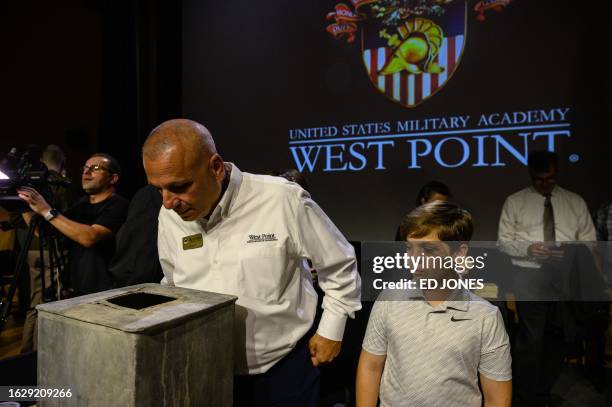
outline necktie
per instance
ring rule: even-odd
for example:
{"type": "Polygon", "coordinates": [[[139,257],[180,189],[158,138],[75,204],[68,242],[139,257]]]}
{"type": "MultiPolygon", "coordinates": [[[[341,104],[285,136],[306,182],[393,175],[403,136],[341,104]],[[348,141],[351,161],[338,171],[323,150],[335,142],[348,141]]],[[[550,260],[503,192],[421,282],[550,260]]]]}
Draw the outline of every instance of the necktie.
{"type": "Polygon", "coordinates": [[[543,222],[544,241],[549,242],[555,242],[555,228],[554,213],[550,194],[546,195],[545,196],[543,222]]]}

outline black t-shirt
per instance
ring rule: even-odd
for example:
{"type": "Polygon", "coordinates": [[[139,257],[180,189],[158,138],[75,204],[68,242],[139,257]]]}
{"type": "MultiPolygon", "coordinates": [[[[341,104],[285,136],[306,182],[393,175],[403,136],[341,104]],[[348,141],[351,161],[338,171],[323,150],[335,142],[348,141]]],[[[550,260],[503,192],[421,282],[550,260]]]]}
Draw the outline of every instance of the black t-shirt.
{"type": "Polygon", "coordinates": [[[113,276],[118,286],[125,286],[143,283],[159,283],[163,276],[158,254],[157,240],[158,228],[158,217],[162,202],[162,198],[159,192],[153,187],[149,185],[140,189],[133,197],[130,204],[127,219],[117,235],[117,245],[116,252],[110,267],[110,272],[113,276]]]}
{"type": "Polygon", "coordinates": [[[71,283],[76,295],[82,295],[106,290],[114,287],[112,276],[107,269],[115,251],[115,236],[126,218],[128,209],[129,201],[119,195],[114,195],[104,201],[94,204],[89,203],[87,196],[81,199],[76,205],[66,212],[66,217],[79,223],[90,225],[96,224],[109,228],[113,233],[113,237],[99,242],[92,247],[88,248],[73,242],[70,252],[70,273],[71,283]]]}

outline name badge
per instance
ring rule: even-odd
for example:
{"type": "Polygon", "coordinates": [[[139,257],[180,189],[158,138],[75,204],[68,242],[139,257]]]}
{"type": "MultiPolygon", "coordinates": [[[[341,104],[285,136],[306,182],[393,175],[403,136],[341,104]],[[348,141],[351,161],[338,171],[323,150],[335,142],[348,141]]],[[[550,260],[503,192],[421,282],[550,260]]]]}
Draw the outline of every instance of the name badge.
{"type": "Polygon", "coordinates": [[[183,250],[187,250],[199,248],[203,246],[203,238],[201,233],[197,234],[183,237],[182,242],[183,246],[183,250]]]}

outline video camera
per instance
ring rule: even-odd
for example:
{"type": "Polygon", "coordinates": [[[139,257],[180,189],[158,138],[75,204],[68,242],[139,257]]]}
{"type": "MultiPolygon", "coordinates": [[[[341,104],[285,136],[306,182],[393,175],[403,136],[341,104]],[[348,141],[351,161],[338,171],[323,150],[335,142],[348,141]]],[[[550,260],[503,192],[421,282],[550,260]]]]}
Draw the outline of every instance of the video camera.
{"type": "Polygon", "coordinates": [[[20,156],[18,149],[14,147],[0,161],[0,206],[10,212],[22,212],[30,209],[28,205],[18,197],[17,189],[24,186],[28,186],[37,190],[48,202],[53,203],[54,199],[54,187],[61,187],[68,188],[71,184],[71,180],[53,171],[49,171],[46,165],[41,161],[42,153],[42,148],[35,145],[29,145],[20,156]]]}

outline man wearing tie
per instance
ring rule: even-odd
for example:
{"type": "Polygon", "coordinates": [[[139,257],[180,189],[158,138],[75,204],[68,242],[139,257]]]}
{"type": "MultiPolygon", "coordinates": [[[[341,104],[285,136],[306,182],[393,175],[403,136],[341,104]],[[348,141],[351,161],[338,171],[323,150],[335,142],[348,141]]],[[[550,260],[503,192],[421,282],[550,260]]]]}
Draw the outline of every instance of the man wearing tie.
{"type": "Polygon", "coordinates": [[[515,406],[542,406],[550,404],[550,391],[560,372],[563,355],[563,338],[557,303],[551,301],[549,285],[553,276],[542,271],[542,266],[561,260],[562,252],[556,248],[555,242],[596,241],[596,232],[585,201],[579,195],[557,186],[558,156],[548,150],[531,153],[528,159],[528,167],[532,185],[511,195],[505,201],[499,222],[498,241],[501,250],[510,256],[515,269],[515,291],[519,324],[514,346],[515,406]]]}

